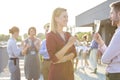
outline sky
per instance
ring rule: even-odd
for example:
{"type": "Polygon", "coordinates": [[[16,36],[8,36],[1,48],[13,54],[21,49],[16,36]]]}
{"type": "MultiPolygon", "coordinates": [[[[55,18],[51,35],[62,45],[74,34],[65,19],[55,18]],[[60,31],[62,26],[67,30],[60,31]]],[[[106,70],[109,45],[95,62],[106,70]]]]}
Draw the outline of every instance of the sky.
{"type": "MultiPolygon", "coordinates": [[[[75,26],[75,16],[76,16],[96,6],[107,0],[0,0],[0,25],[1,29],[0,30],[0,34],[9,34],[9,29],[14,26],[16,26],[20,28],[20,35],[24,35],[23,34],[28,32],[28,28],[32,26],[36,27],[37,31],[37,33],[44,33],[44,31],[43,27],[46,23],[50,23],[53,10],[58,7],[62,7],[67,9],[68,15],[68,26],[75,26]]],[[[80,30],[85,31],[86,29],[82,29],[80,30]]],[[[89,29],[86,30],[90,31],[89,30],[89,29]]]]}

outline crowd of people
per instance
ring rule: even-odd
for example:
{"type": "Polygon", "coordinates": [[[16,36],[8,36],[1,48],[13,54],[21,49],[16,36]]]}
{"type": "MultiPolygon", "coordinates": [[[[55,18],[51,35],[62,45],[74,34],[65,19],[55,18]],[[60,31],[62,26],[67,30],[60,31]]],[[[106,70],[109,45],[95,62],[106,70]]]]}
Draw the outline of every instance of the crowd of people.
{"type": "Polygon", "coordinates": [[[21,80],[20,70],[19,65],[19,58],[20,56],[24,56],[24,66],[25,76],[27,80],[37,80],[41,77],[40,76],[41,71],[45,80],[74,80],[74,59],[78,60],[76,62],[76,66],[77,66],[79,55],[81,58],[81,64],[82,68],[91,65],[92,69],[92,73],[96,73],[97,71],[97,58],[100,58],[99,56],[97,57],[97,54],[101,54],[102,52],[102,62],[108,65],[106,69],[106,80],[119,80],[120,78],[120,68],[119,70],[120,62],[120,46],[119,44],[120,32],[119,28],[120,24],[120,1],[117,2],[115,2],[110,5],[111,9],[110,14],[110,18],[112,22],[112,25],[118,26],[118,27],[108,47],[106,46],[99,33],[93,33],[93,37],[90,45],[89,45],[87,40],[89,36],[85,35],[82,38],[83,42],[79,44],[79,40],[78,40],[77,36],[72,36],[69,32],[63,31],[63,28],[68,25],[67,24],[68,20],[68,16],[67,9],[63,8],[57,8],[53,11],[51,23],[49,25],[49,23],[44,26],[46,39],[45,39],[41,42],[36,36],[36,28],[31,26],[28,30],[28,38],[24,40],[21,42],[21,46],[18,47],[16,43],[20,31],[18,27],[15,26],[10,29],[9,28],[9,33],[11,33],[11,37],[8,41],[7,47],[7,51],[9,56],[8,66],[11,74],[10,79],[13,80],[21,80]],[[41,64],[40,63],[40,56],[38,55],[42,55],[43,60],[41,64]],[[89,54],[89,59],[90,61],[88,63],[88,56],[89,54]],[[41,66],[42,68],[40,69],[40,65],[43,65],[41,66]]]}
{"type": "Polygon", "coordinates": [[[92,69],[91,73],[95,73],[96,75],[97,71],[97,64],[100,64],[99,60],[101,59],[101,55],[98,55],[101,53],[97,52],[100,50],[98,50],[98,46],[97,41],[96,43],[94,39],[93,41],[93,38],[91,42],[88,41],[88,35],[86,34],[85,33],[82,37],[82,41],[77,40],[77,42],[75,44],[76,49],[77,53],[77,55],[75,63],[75,70],[78,70],[78,65],[79,59],[81,61],[80,64],[81,62],[80,69],[84,70],[86,68],[91,68],[92,69]]]}

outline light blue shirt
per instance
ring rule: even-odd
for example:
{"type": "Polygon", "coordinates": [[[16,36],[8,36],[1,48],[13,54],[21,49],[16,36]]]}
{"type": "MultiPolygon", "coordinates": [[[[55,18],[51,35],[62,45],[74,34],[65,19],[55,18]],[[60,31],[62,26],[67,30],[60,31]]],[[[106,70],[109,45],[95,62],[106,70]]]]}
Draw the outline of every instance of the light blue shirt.
{"type": "Polygon", "coordinates": [[[44,39],[41,44],[41,46],[39,52],[43,57],[45,59],[49,59],[50,58],[47,50],[46,43],[46,39],[44,39]]]}
{"type": "Polygon", "coordinates": [[[14,38],[10,38],[8,41],[7,46],[7,51],[9,58],[18,58],[21,54],[21,50],[23,49],[21,49],[17,46],[16,41],[14,38]]]}
{"type": "Polygon", "coordinates": [[[102,62],[108,65],[106,69],[107,72],[112,73],[120,73],[120,27],[118,27],[114,34],[108,47],[105,45],[104,45],[98,49],[100,49],[100,50],[103,54],[102,58],[102,62]]]}
{"type": "Polygon", "coordinates": [[[92,40],[90,46],[92,49],[97,49],[98,47],[98,43],[94,40],[92,40]]]}

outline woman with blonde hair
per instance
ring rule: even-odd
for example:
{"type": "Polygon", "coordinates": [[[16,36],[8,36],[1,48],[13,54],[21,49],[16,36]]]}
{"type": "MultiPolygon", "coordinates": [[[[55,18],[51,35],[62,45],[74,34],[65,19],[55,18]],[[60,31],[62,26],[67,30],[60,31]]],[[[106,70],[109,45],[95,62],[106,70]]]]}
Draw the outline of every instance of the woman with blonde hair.
{"type": "Polygon", "coordinates": [[[63,31],[63,27],[67,26],[68,19],[67,10],[63,8],[56,8],[53,12],[51,24],[51,31],[47,34],[46,43],[47,49],[50,57],[51,63],[49,74],[49,79],[47,80],[74,80],[74,73],[72,61],[76,56],[76,52],[75,48],[74,43],[76,40],[76,38],[72,36],[71,35],[70,33],[66,32],[63,31]]]}

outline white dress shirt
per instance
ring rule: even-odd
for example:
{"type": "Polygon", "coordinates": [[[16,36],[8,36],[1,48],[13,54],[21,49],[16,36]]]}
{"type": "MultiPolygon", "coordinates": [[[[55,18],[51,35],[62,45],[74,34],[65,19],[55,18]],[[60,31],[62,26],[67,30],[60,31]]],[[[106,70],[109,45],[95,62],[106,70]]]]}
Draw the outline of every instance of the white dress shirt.
{"type": "Polygon", "coordinates": [[[103,54],[102,59],[101,59],[103,63],[104,63],[108,65],[106,69],[107,72],[112,73],[120,73],[120,27],[118,27],[115,32],[108,47],[105,45],[103,45],[100,49],[100,50],[103,54]]]}

